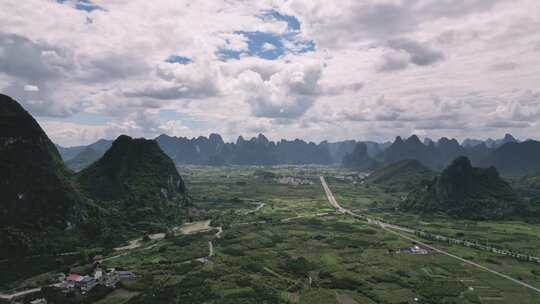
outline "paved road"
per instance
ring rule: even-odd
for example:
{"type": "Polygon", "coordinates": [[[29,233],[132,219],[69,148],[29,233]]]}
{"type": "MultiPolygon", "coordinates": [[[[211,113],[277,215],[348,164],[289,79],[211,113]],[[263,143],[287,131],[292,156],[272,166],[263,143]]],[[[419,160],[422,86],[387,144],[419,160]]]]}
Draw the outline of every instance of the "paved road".
{"type": "Polygon", "coordinates": [[[338,204],[335,198],[327,184],[323,176],[320,176],[320,180],[329,202],[339,213],[350,215],[354,217],[363,219],[368,221],[368,223],[375,225],[388,232],[400,237],[419,244],[434,251],[458,260],[462,262],[482,270],[486,271],[520,285],[536,292],[540,293],[540,289],[531,285],[489,268],[462,258],[443,250],[439,249],[420,241],[415,238],[408,236],[396,231],[396,230],[409,233],[414,233],[414,230],[397,225],[390,224],[361,215],[356,214],[349,210],[344,208],[338,204]]]}

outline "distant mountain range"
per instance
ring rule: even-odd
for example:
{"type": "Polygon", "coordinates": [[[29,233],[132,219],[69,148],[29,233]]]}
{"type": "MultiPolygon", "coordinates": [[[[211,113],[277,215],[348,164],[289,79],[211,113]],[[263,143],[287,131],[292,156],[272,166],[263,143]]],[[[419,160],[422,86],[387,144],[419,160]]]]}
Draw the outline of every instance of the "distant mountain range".
{"type": "Polygon", "coordinates": [[[482,167],[493,166],[505,174],[510,175],[523,175],[536,174],[540,173],[540,142],[532,140],[519,143],[517,142],[509,142],[495,149],[484,158],[476,163],[482,167]]]}
{"type": "Polygon", "coordinates": [[[487,148],[497,148],[507,143],[513,142],[517,142],[517,140],[510,134],[505,134],[505,136],[501,139],[493,139],[489,138],[485,141],[476,139],[471,139],[467,138],[462,142],[462,146],[466,148],[470,148],[481,144],[485,144],[487,148]]]}
{"type": "Polygon", "coordinates": [[[77,172],[85,168],[100,158],[111,146],[113,141],[111,140],[100,139],[100,140],[87,146],[63,147],[59,145],[55,145],[67,167],[77,172]]]}
{"type": "Polygon", "coordinates": [[[344,158],[343,165],[352,168],[364,168],[375,161],[382,165],[387,165],[406,160],[416,160],[433,170],[440,171],[448,165],[456,158],[460,156],[467,156],[473,165],[483,167],[495,167],[504,175],[520,175],[535,174],[540,172],[540,142],[532,140],[519,142],[508,133],[502,140],[489,140],[475,144],[471,144],[470,139],[468,145],[461,145],[454,139],[442,138],[437,141],[427,140],[422,142],[415,134],[404,140],[400,136],[385,150],[371,158],[364,156],[354,155],[355,151],[344,158]]]}
{"type": "Polygon", "coordinates": [[[161,135],[155,139],[162,149],[178,164],[217,165],[229,164],[246,165],[266,165],[289,164],[332,164],[332,159],[328,143],[317,144],[313,143],[308,143],[298,139],[293,141],[282,140],[276,143],[268,140],[264,135],[260,134],[256,137],[247,140],[240,136],[235,143],[225,143],[220,135],[216,134],[211,134],[209,138],[201,137],[190,139],[183,137],[172,137],[165,135],[161,135]]]}
{"type": "MultiPolygon", "coordinates": [[[[144,231],[163,231],[168,227],[179,224],[189,204],[189,199],[185,186],[172,161],[159,147],[156,141],[121,136],[111,144],[103,140],[92,146],[99,151],[106,151],[104,155],[87,168],[76,174],[66,168],[57,149],[33,117],[11,98],[0,94],[0,223],[0,258],[23,255],[38,252],[42,254],[68,250],[87,242],[109,247],[122,241],[132,233],[144,231]]],[[[77,154],[94,156],[95,150],[84,146],[77,154]]]]}
{"type": "MultiPolygon", "coordinates": [[[[162,150],[178,165],[246,165],[317,164],[322,165],[341,164],[346,167],[361,170],[369,170],[404,160],[416,160],[433,170],[440,171],[458,156],[467,156],[475,166],[487,167],[494,166],[504,175],[521,175],[540,172],[540,142],[532,140],[518,142],[512,135],[507,134],[501,139],[488,139],[484,141],[475,139],[466,139],[460,144],[457,140],[444,137],[435,141],[426,137],[423,142],[416,134],[404,139],[398,136],[393,142],[380,143],[369,141],[350,140],[334,142],[323,141],[318,144],[297,139],[291,140],[270,141],[262,134],[247,140],[241,136],[233,143],[225,142],[219,134],[212,134],[208,137],[200,136],[196,138],[174,137],[163,134],[155,139],[162,150]]],[[[112,141],[102,139],[88,146],[81,146],[66,148],[57,146],[68,167],[75,171],[82,170],[103,155],[111,145],[112,141]]]]}
{"type": "Polygon", "coordinates": [[[86,146],[82,146],[64,147],[57,145],[56,146],[61,156],[64,161],[68,161],[74,158],[79,154],[88,148],[101,155],[102,155],[111,147],[113,140],[100,139],[96,142],[86,146]]]}
{"type": "MultiPolygon", "coordinates": [[[[318,144],[297,139],[293,140],[281,140],[277,142],[270,141],[262,134],[247,140],[241,136],[233,143],[226,143],[219,134],[212,134],[208,137],[200,136],[196,138],[174,137],[163,134],[155,139],[163,151],[178,165],[188,164],[197,165],[225,165],[229,164],[240,165],[317,164],[323,165],[340,164],[344,156],[352,152],[358,142],[353,140],[329,143],[325,141],[318,144]]],[[[112,141],[102,139],[97,142],[87,146],[65,147],[57,146],[62,158],[72,170],[78,171],[89,165],[103,155],[110,146],[112,141]]],[[[390,143],[379,143],[367,141],[363,142],[366,146],[368,155],[373,156],[380,154],[390,143]]]]}
{"type": "Polygon", "coordinates": [[[358,142],[360,143],[356,143],[354,150],[350,153],[345,155],[342,162],[343,166],[354,169],[364,171],[372,170],[376,168],[379,164],[373,157],[368,154],[368,148],[366,143],[358,142]]]}

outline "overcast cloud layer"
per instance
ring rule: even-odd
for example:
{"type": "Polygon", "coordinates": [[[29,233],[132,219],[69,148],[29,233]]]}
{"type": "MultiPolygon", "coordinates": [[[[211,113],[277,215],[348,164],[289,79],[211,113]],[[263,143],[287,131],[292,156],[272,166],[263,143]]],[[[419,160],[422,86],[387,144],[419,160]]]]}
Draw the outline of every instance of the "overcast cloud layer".
{"type": "Polygon", "coordinates": [[[536,0],[367,0],[363,1],[283,0],[224,1],[210,0],[152,0],[0,0],[0,91],[16,98],[35,116],[53,140],[64,145],[86,144],[101,138],[114,138],[123,133],[135,136],[153,137],[162,133],[190,137],[217,132],[232,141],[238,135],[250,136],[261,132],[274,139],[299,137],[313,141],[351,139],[390,140],[396,135],[407,136],[413,133],[433,137],[499,137],[508,131],[523,139],[540,135],[540,1],[536,0]]]}

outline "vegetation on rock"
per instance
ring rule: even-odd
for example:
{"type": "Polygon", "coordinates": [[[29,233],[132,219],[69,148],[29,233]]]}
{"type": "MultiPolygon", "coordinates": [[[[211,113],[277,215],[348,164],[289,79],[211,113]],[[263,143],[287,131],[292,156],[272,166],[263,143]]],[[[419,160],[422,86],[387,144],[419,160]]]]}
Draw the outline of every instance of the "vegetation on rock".
{"type": "Polygon", "coordinates": [[[516,193],[507,182],[502,179],[494,167],[486,168],[478,168],[472,167],[470,160],[463,156],[455,159],[439,176],[410,193],[407,198],[401,205],[402,209],[425,213],[434,213],[439,212],[458,217],[469,219],[497,219],[504,218],[518,214],[522,204],[516,193]]]}

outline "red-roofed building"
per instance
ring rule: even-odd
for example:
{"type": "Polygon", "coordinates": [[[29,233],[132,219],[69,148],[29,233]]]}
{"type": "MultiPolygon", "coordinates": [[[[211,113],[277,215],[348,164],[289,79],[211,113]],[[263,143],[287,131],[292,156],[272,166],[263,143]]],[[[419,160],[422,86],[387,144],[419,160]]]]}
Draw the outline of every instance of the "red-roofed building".
{"type": "Polygon", "coordinates": [[[67,281],[74,282],[79,282],[81,281],[83,277],[77,274],[73,274],[73,273],[67,276],[65,280],[67,281]]]}

